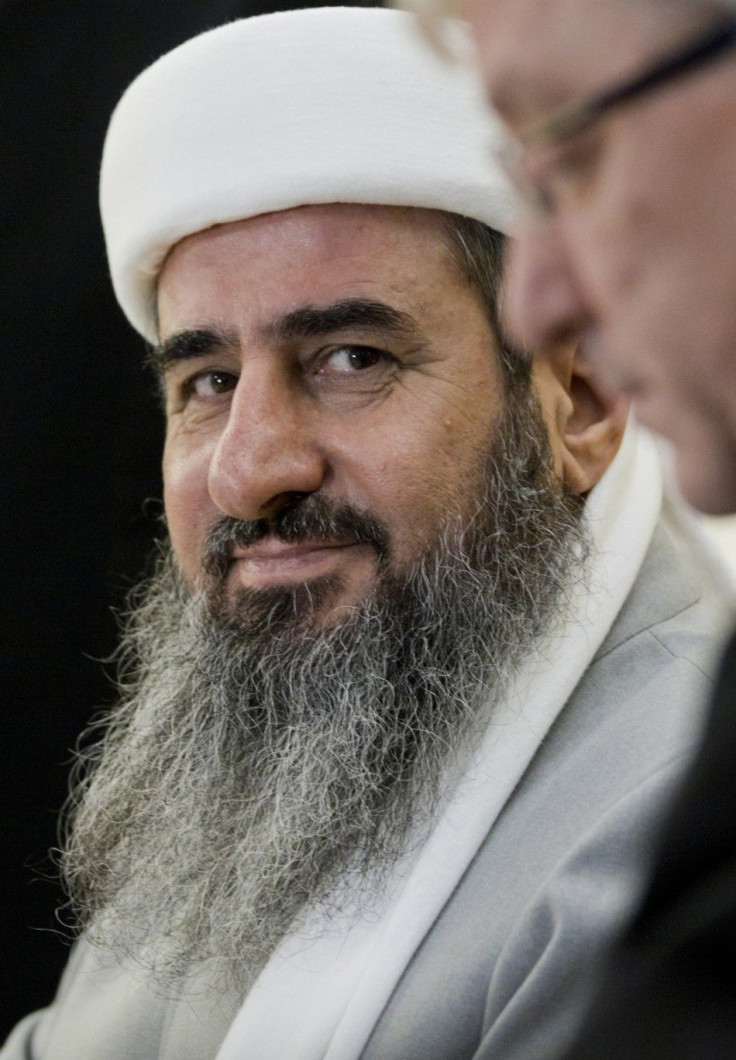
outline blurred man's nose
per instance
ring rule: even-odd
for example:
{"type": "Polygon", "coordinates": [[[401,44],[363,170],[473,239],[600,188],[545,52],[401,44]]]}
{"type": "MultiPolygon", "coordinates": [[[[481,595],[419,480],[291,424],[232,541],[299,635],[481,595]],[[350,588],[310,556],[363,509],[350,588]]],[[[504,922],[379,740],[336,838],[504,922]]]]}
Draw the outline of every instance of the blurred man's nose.
{"type": "Polygon", "coordinates": [[[509,246],[504,285],[503,314],[505,326],[514,340],[527,348],[533,349],[549,343],[563,342],[575,337],[585,323],[584,305],[563,245],[551,223],[537,223],[532,219],[521,222],[509,246]]]}
{"type": "Polygon", "coordinates": [[[234,391],[227,422],[217,444],[209,467],[208,486],[212,501],[225,514],[241,520],[267,519],[299,496],[319,490],[325,477],[327,465],[315,438],[315,424],[320,411],[310,406],[308,397],[286,381],[278,370],[257,368],[243,372],[234,391]]]}

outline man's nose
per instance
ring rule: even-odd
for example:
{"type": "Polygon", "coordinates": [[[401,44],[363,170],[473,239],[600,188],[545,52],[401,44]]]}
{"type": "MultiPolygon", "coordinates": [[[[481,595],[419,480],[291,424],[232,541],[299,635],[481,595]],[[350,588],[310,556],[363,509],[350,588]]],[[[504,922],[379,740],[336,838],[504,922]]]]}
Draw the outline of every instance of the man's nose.
{"type": "Polygon", "coordinates": [[[564,246],[551,224],[538,225],[531,221],[521,223],[516,237],[510,241],[504,283],[503,314],[505,327],[515,341],[531,350],[548,343],[564,342],[578,334],[585,321],[585,307],[564,246]]]}
{"type": "Polygon", "coordinates": [[[212,501],[225,514],[241,520],[268,519],[299,495],[313,493],[322,485],[328,466],[315,438],[315,419],[318,410],[310,407],[307,396],[299,393],[273,372],[252,372],[244,371],[234,391],[225,428],[218,441],[209,465],[208,488],[212,501]]]}

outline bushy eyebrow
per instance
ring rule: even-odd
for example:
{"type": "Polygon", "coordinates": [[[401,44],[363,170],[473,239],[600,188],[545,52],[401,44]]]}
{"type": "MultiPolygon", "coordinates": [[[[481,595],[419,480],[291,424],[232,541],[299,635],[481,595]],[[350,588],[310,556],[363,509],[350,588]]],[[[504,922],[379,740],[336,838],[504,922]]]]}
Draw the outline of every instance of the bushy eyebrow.
{"type": "MultiPolygon", "coordinates": [[[[297,308],[266,323],[257,330],[265,341],[281,343],[308,338],[314,338],[340,331],[359,328],[379,330],[402,339],[416,338],[420,328],[412,316],[383,302],[360,298],[349,298],[324,306],[308,305],[297,308]]],[[[161,378],[171,365],[189,359],[195,359],[239,347],[240,343],[237,334],[212,328],[182,330],[150,349],[147,360],[161,378]]]]}
{"type": "Polygon", "coordinates": [[[163,342],[148,350],[147,361],[161,379],[172,364],[190,359],[200,358],[216,352],[231,349],[238,344],[237,337],[226,332],[207,328],[190,329],[175,333],[163,342]]]}
{"type": "Polygon", "coordinates": [[[418,325],[412,316],[382,302],[360,298],[350,298],[324,306],[304,306],[290,312],[263,327],[264,337],[283,341],[317,337],[345,329],[368,328],[381,330],[403,338],[414,336],[418,333],[418,325]]]}

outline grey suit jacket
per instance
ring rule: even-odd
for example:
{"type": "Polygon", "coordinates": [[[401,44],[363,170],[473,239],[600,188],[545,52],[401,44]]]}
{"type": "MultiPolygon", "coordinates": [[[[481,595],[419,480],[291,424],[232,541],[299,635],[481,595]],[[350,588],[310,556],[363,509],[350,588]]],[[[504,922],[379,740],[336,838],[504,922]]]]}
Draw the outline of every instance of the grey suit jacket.
{"type": "MultiPolygon", "coordinates": [[[[712,676],[722,621],[682,562],[666,530],[659,528],[635,585],[613,628],[396,988],[363,1053],[365,1060],[553,1060],[574,1032],[602,951],[630,911],[646,869],[650,838],[677,778],[689,757],[712,676]]],[[[53,1006],[21,1022],[0,1053],[0,1060],[205,1060],[213,1059],[241,1000],[190,989],[185,998],[164,997],[132,969],[100,965],[96,953],[83,942],[75,947],[53,1006]]]]}

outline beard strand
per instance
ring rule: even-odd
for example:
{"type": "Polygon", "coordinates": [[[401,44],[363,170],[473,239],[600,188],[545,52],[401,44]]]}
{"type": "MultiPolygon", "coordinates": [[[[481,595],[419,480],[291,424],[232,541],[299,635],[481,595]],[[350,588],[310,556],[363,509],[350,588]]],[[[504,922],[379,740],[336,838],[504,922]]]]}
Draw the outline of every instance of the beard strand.
{"type": "MultiPolygon", "coordinates": [[[[508,403],[473,487],[473,508],[447,517],[430,548],[409,570],[392,569],[386,535],[373,536],[379,561],[375,589],[342,622],[321,630],[309,619],[336,587],[333,581],[266,593],[239,592],[230,606],[218,590],[191,593],[166,546],[154,577],[135,595],[120,648],[120,704],[96,726],[103,735],[82,758],[68,813],[67,840],[60,861],[77,927],[117,954],[131,956],[161,982],[171,983],[206,965],[210,979],[245,990],[286,933],[298,931],[316,910],[328,921],[356,908],[364,912],[379,898],[395,864],[430,830],[443,792],[443,779],[479,729],[541,634],[564,612],[572,584],[583,575],[587,551],[580,498],[562,489],[554,476],[546,431],[535,398],[508,403]]],[[[211,547],[210,571],[216,571],[224,545],[211,547]]]]}

